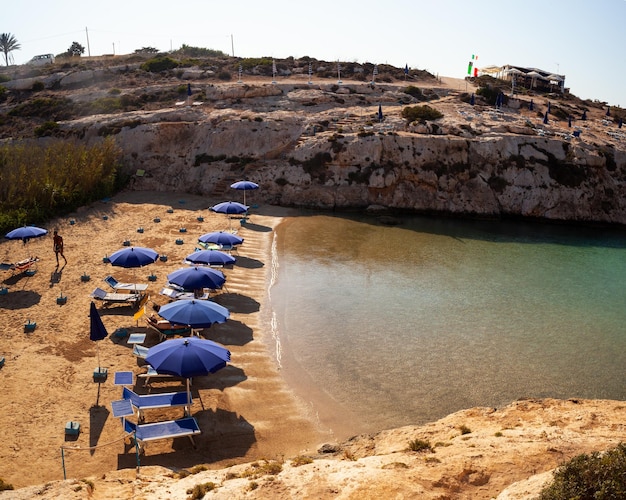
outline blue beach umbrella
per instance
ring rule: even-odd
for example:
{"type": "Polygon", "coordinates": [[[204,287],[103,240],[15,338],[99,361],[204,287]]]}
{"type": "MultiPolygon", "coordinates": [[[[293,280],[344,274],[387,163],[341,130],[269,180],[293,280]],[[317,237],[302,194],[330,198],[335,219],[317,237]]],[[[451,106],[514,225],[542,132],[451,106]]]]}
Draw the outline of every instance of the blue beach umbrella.
{"type": "Polygon", "coordinates": [[[381,104],[379,104],[377,118],[378,116],[378,121],[381,122],[383,121],[383,115],[382,108],[381,104]]]}
{"type": "Polygon", "coordinates": [[[201,250],[203,251],[194,252],[185,258],[184,262],[188,264],[196,265],[223,266],[235,264],[236,258],[226,253],[216,250],[201,250]]]}
{"type": "Polygon", "coordinates": [[[246,191],[251,190],[255,190],[259,188],[259,185],[250,181],[244,180],[233,183],[230,187],[234,189],[243,191],[243,204],[246,205],[246,191]]]}
{"type": "Polygon", "coordinates": [[[192,84],[188,83],[187,88],[187,96],[191,96],[192,94],[191,85],[192,84]]]}
{"type": "Polygon", "coordinates": [[[224,323],[230,316],[228,309],[214,302],[206,300],[184,299],[166,304],[160,308],[158,314],[163,318],[171,322],[172,324],[188,326],[192,328],[207,328],[216,323],[224,323]]]}
{"type": "Polygon", "coordinates": [[[607,107],[606,116],[610,116],[610,106],[607,107]]]}
{"type": "Polygon", "coordinates": [[[571,127],[572,119],[571,115],[569,116],[568,117],[568,127],[571,127]]]}
{"type": "Polygon", "coordinates": [[[41,237],[47,234],[49,232],[45,229],[34,226],[25,226],[13,230],[6,234],[5,238],[12,240],[23,240],[25,244],[27,240],[33,238],[41,237]]]}
{"type": "Polygon", "coordinates": [[[249,207],[240,203],[236,202],[229,201],[225,202],[219,203],[211,207],[210,206],[210,210],[217,213],[230,214],[242,214],[248,211],[249,207]]]}
{"type": "MultiPolygon", "coordinates": [[[[230,360],[230,351],[221,345],[209,340],[192,337],[187,338],[179,338],[168,340],[150,348],[147,353],[146,362],[159,373],[187,378],[187,387],[188,401],[191,401],[189,378],[197,376],[205,376],[224,368],[230,360]]],[[[179,301],[172,304],[177,304],[183,301],[179,301]]],[[[165,308],[165,305],[160,312],[165,308]]]]}
{"type": "Polygon", "coordinates": [[[198,240],[203,243],[212,243],[217,245],[226,246],[235,246],[243,243],[244,239],[234,234],[227,232],[220,231],[216,232],[207,233],[199,237],[198,240]]]}
{"type": "Polygon", "coordinates": [[[551,105],[549,101],[548,100],[547,113],[550,113],[551,111],[551,105]]]}
{"type": "Polygon", "coordinates": [[[547,110],[544,116],[543,121],[544,124],[548,124],[548,113],[547,110]]]}
{"type": "Polygon", "coordinates": [[[529,105],[529,109],[531,112],[534,108],[534,104],[533,99],[531,99],[529,105]]]}
{"type": "Polygon", "coordinates": [[[582,115],[581,118],[582,120],[586,120],[587,118],[586,110],[584,110],[582,115]]]}
{"type": "Polygon", "coordinates": [[[113,266],[117,266],[127,268],[134,268],[141,267],[153,263],[158,259],[159,255],[157,252],[152,249],[143,247],[126,247],[113,253],[109,258],[110,262],[113,266]]]}
{"type": "Polygon", "coordinates": [[[198,290],[208,288],[213,290],[222,288],[226,280],[224,275],[221,271],[210,268],[193,266],[193,267],[181,268],[167,275],[168,281],[187,290],[198,290]]]}
{"type": "Polygon", "coordinates": [[[474,93],[472,93],[470,99],[470,105],[473,106],[475,105],[475,97],[474,93]]]}

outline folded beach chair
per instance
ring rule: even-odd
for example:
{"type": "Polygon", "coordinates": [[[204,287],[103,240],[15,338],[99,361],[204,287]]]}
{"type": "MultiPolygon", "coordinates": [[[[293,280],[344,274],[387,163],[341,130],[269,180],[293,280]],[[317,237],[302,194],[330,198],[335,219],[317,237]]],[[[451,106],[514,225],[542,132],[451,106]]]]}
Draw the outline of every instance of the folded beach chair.
{"type": "Polygon", "coordinates": [[[126,304],[134,306],[138,306],[142,302],[143,295],[134,293],[109,293],[97,287],[90,295],[92,297],[103,302],[103,305],[106,306],[112,303],[122,304],[126,304]]]}
{"type": "Polygon", "coordinates": [[[197,420],[193,417],[187,417],[182,419],[142,424],[135,424],[124,418],[122,420],[125,430],[128,434],[132,434],[136,441],[138,446],[143,453],[145,450],[145,443],[150,441],[173,438],[188,436],[195,447],[193,436],[201,433],[197,420]]]}
{"type": "MultiPolygon", "coordinates": [[[[145,373],[141,373],[137,375],[137,379],[143,379],[144,381],[143,387],[150,387],[150,381],[155,378],[160,379],[182,379],[174,375],[159,373],[152,367],[149,365],[147,365],[147,370],[145,373]]],[[[190,380],[190,386],[192,381],[190,380]]]]}
{"type": "Polygon", "coordinates": [[[148,286],[147,284],[127,283],[122,283],[118,281],[112,276],[108,276],[103,280],[112,288],[117,291],[127,291],[131,292],[136,293],[147,290],[148,286]]]}

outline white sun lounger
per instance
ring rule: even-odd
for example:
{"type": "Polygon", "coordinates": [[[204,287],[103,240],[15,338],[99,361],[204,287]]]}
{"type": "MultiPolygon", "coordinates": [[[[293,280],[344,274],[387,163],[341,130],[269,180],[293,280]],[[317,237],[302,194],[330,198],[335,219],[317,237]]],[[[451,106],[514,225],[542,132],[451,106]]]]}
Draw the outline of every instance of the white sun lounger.
{"type": "Polygon", "coordinates": [[[111,304],[109,303],[127,304],[135,306],[139,304],[143,298],[143,294],[137,293],[109,293],[100,288],[97,288],[89,295],[94,298],[102,301],[105,306],[111,304]]]}
{"type": "Polygon", "coordinates": [[[122,283],[118,281],[112,276],[108,276],[103,279],[110,287],[117,291],[126,291],[130,292],[135,293],[147,290],[148,286],[147,284],[129,283],[122,283]]]}

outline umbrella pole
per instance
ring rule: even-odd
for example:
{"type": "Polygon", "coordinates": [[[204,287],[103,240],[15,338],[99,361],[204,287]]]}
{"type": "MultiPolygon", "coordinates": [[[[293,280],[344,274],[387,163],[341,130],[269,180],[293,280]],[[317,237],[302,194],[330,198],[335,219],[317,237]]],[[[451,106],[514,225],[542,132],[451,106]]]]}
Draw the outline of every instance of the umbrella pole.
{"type": "Polygon", "coordinates": [[[190,383],[190,379],[188,378],[186,379],[187,387],[187,401],[189,404],[186,410],[186,416],[191,416],[191,396],[190,383]]]}

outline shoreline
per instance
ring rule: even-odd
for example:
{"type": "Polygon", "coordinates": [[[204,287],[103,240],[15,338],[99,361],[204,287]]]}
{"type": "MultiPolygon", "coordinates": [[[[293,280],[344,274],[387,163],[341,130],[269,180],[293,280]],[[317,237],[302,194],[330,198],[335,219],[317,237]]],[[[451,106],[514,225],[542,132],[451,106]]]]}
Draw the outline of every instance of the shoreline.
{"type": "MultiPolygon", "coordinates": [[[[11,437],[0,444],[0,478],[18,488],[63,478],[60,446],[80,447],[80,451],[65,450],[67,478],[87,477],[136,466],[134,453],[121,442],[123,434],[119,421],[112,416],[110,402],[118,399],[121,389],[113,384],[113,372],[131,370],[136,375],[145,371],[124,339],[119,341],[112,333],[118,328],[126,328],[129,333],[148,333],[144,344],[148,347],[158,341],[147,329],[143,317],[135,322],[131,308],[117,305],[98,309],[110,336],[97,344],[89,340],[89,293],[96,287],[106,288],[102,281],[109,274],[120,281],[145,283],[150,272],[158,276],[156,283],[149,282],[150,301],[162,305],[168,301],[158,293],[168,273],[183,266],[182,259],[193,251],[198,235],[215,230],[228,230],[234,221],[208,211],[207,207],[219,201],[186,194],[124,191],[106,202],[97,202],[46,226],[50,234],[25,245],[9,241],[0,246],[3,260],[19,260],[25,251],[41,258],[35,276],[29,278],[2,275],[10,290],[0,301],[8,332],[0,338],[0,353],[7,361],[0,371],[5,412],[0,413],[0,426],[11,431],[11,437]],[[103,262],[103,257],[119,249],[127,238],[133,246],[149,246],[169,259],[138,270],[111,267],[103,262]],[[68,264],[56,270],[50,235],[56,227],[64,238],[68,264]],[[98,354],[109,375],[106,383],[95,384],[92,377],[98,354]],[[75,441],[67,440],[63,430],[67,421],[79,421],[82,430],[75,441]],[[29,320],[38,322],[34,332],[25,334],[23,326],[29,320]],[[64,305],[54,303],[60,295],[68,297],[64,305]],[[87,283],[80,280],[85,274],[91,278],[87,283]],[[144,227],[144,234],[136,233],[138,227],[144,227]],[[161,223],[152,222],[157,215],[161,223]]],[[[226,346],[231,352],[232,363],[212,376],[194,379],[192,415],[197,417],[202,433],[197,437],[195,450],[186,438],[151,442],[141,458],[141,466],[160,465],[175,470],[203,464],[212,469],[259,459],[286,458],[314,449],[330,438],[292,386],[287,383],[269,351],[271,342],[269,327],[269,295],[271,247],[275,228],[290,210],[263,205],[245,226],[236,228],[245,241],[239,252],[240,264],[226,270],[226,288],[213,299],[231,310],[231,320],[204,330],[201,335],[226,346]]],[[[147,417],[148,422],[176,418],[175,410],[153,410],[147,417]]],[[[151,392],[180,390],[180,382],[154,382],[151,392]]],[[[134,388],[138,393],[146,390],[138,378],[134,388]]]]}

